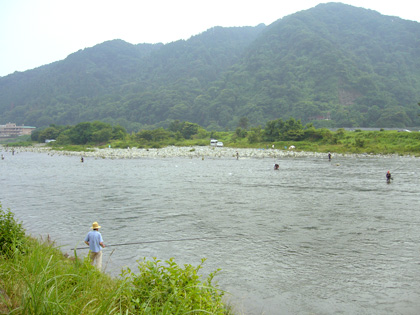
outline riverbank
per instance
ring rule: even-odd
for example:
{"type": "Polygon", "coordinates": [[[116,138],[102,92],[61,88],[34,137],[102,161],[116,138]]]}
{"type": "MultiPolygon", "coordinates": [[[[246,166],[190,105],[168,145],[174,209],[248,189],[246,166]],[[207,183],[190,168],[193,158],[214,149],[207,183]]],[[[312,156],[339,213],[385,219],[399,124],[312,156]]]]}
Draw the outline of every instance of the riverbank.
{"type": "MultiPolygon", "coordinates": [[[[316,152],[302,151],[295,149],[286,149],[282,150],[278,149],[238,148],[222,147],[200,146],[186,146],[182,147],[174,146],[169,146],[161,148],[127,148],[123,149],[115,148],[92,148],[86,151],[62,151],[43,145],[37,145],[39,146],[21,147],[14,148],[15,153],[24,152],[46,153],[50,155],[60,155],[77,156],[87,158],[120,159],[153,158],[171,158],[176,157],[204,159],[227,158],[237,159],[250,158],[270,158],[275,159],[291,157],[297,158],[301,157],[328,158],[327,154],[322,152],[316,152]]],[[[398,154],[393,154],[341,153],[332,153],[333,158],[342,157],[378,157],[391,158],[401,156],[398,154]]],[[[2,152],[11,152],[11,148],[0,147],[2,152]]],[[[404,157],[411,157],[409,154],[404,157]]]]}
{"type": "Polygon", "coordinates": [[[22,225],[14,219],[14,215],[10,210],[4,211],[0,202],[0,314],[143,314],[180,314],[201,312],[224,315],[232,314],[231,308],[224,303],[224,294],[213,281],[216,271],[206,277],[197,274],[206,260],[196,267],[189,265],[178,266],[172,258],[164,263],[157,259],[138,261],[138,274],[128,269],[121,270],[121,277],[114,278],[92,266],[88,258],[79,258],[74,251],[75,257],[64,256],[51,239],[41,240],[25,235],[22,225]]]}

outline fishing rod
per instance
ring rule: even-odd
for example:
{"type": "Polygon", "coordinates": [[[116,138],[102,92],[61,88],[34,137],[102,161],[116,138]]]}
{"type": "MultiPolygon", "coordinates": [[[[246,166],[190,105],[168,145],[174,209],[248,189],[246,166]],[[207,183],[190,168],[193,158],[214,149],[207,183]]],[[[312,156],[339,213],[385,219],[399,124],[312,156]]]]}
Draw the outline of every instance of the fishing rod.
{"type": "MultiPolygon", "coordinates": [[[[403,167],[406,166],[406,163],[401,163],[403,164],[400,164],[397,168],[393,170],[393,173],[397,171],[403,167]]],[[[390,180],[391,180],[395,179],[391,176],[390,180]]]]}
{"type": "Polygon", "coordinates": [[[401,165],[394,170],[392,171],[394,172],[400,169],[404,166],[405,166],[405,163],[401,165]]]}
{"type": "MultiPolygon", "coordinates": [[[[168,242],[191,241],[189,240],[206,240],[211,239],[226,238],[229,236],[222,236],[218,237],[210,237],[190,238],[178,239],[160,240],[144,241],[140,242],[122,243],[118,244],[106,245],[106,247],[124,246],[128,245],[145,244],[155,243],[168,242]]],[[[85,247],[81,247],[73,248],[71,250],[89,249],[89,246],[85,247]]]]}

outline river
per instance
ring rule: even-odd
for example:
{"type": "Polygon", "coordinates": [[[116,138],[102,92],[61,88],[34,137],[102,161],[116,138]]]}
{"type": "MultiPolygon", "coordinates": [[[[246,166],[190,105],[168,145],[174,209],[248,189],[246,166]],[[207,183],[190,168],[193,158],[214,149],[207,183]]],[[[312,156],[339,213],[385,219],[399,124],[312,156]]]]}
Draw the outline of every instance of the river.
{"type": "MultiPolygon", "coordinates": [[[[420,314],[420,200],[419,181],[420,159],[404,157],[333,157],[333,161],[313,156],[277,159],[227,158],[162,158],[118,159],[86,158],[83,164],[78,157],[43,153],[21,152],[12,156],[10,152],[5,152],[5,159],[0,161],[0,201],[4,208],[10,208],[23,223],[28,233],[38,237],[50,236],[65,252],[72,254],[71,248],[84,246],[83,240],[93,221],[98,221],[105,243],[110,245],[159,240],[181,240],[172,242],[149,243],[109,247],[104,250],[103,264],[107,273],[117,276],[122,268],[136,269],[136,260],[155,257],[164,260],[174,257],[178,264],[198,265],[202,258],[206,258],[204,273],[222,269],[215,279],[221,288],[228,292],[237,314],[420,314]],[[389,169],[394,178],[391,184],[385,184],[385,174],[389,169]],[[281,165],[278,171],[273,170],[273,163],[281,165]]],[[[85,255],[87,250],[79,250],[79,255],[85,255]]]]}

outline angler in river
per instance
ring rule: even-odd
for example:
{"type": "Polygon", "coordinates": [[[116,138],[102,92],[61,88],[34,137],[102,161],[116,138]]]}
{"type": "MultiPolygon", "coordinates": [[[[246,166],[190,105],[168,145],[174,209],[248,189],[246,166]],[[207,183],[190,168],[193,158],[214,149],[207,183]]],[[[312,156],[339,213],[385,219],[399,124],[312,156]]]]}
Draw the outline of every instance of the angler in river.
{"type": "Polygon", "coordinates": [[[102,267],[102,252],[101,247],[105,249],[105,247],[101,233],[99,231],[100,226],[97,222],[93,222],[91,229],[93,229],[86,236],[84,242],[89,246],[90,252],[90,257],[92,264],[92,265],[96,266],[100,271],[102,267]]]}
{"type": "Polygon", "coordinates": [[[390,183],[392,178],[391,175],[390,171],[389,170],[386,174],[386,179],[387,183],[390,183]]]}

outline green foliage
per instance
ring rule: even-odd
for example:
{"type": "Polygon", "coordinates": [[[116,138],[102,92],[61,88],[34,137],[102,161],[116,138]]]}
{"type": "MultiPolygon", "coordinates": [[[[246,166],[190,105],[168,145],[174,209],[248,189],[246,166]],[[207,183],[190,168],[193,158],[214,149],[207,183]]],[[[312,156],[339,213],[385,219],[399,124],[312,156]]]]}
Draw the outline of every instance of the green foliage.
{"type": "Polygon", "coordinates": [[[20,252],[24,249],[25,233],[21,223],[18,223],[14,217],[14,214],[8,208],[6,211],[2,209],[2,204],[0,203],[0,255],[11,256],[18,252],[20,252]]]}
{"type": "Polygon", "coordinates": [[[171,131],[175,133],[180,133],[184,139],[190,139],[199,132],[199,131],[201,127],[197,124],[185,121],[183,122],[178,121],[180,120],[175,120],[170,124],[169,129],[171,131]]]}
{"type": "Polygon", "coordinates": [[[172,133],[162,128],[157,128],[159,129],[149,130],[143,130],[135,134],[134,137],[135,139],[140,141],[143,140],[156,142],[165,140],[169,139],[174,136],[173,135],[172,133]]]}
{"type": "Polygon", "coordinates": [[[78,145],[59,145],[55,143],[53,145],[52,143],[52,148],[57,151],[64,151],[83,152],[90,152],[94,151],[94,149],[89,147],[90,146],[78,145]]]}
{"type": "Polygon", "coordinates": [[[126,129],[119,125],[117,125],[112,128],[112,140],[124,140],[127,135],[126,129]]]}
{"type": "Polygon", "coordinates": [[[235,131],[235,135],[239,138],[243,138],[247,137],[247,131],[244,129],[240,127],[238,127],[235,131]]]}
{"type": "Polygon", "coordinates": [[[253,127],[248,133],[248,142],[252,144],[255,143],[261,142],[263,138],[263,132],[261,128],[262,127],[253,127]]]}
{"type": "Polygon", "coordinates": [[[304,132],[303,127],[299,119],[297,122],[294,118],[290,118],[285,122],[281,119],[276,120],[267,122],[266,127],[264,131],[264,139],[267,141],[292,140],[297,141],[304,139],[304,132]]]}
{"type": "Polygon", "coordinates": [[[78,145],[83,144],[81,145],[86,144],[90,142],[92,142],[92,135],[94,131],[92,124],[88,122],[82,122],[70,129],[68,135],[72,143],[78,145]]]}
{"type": "Polygon", "coordinates": [[[1,144],[5,145],[7,147],[26,147],[31,146],[33,145],[33,141],[31,140],[29,136],[20,136],[20,137],[16,139],[16,138],[4,140],[1,140],[0,143],[1,144]]]}
{"type": "Polygon", "coordinates": [[[365,145],[365,140],[359,137],[355,139],[355,146],[358,147],[363,148],[365,145]]]}
{"type": "Polygon", "coordinates": [[[246,130],[248,129],[249,125],[249,119],[246,117],[241,117],[239,120],[238,124],[238,128],[240,128],[246,130]]]}
{"type": "Polygon", "coordinates": [[[182,268],[176,264],[173,258],[166,261],[166,265],[162,264],[160,260],[153,258],[153,261],[147,261],[144,257],[143,261],[138,262],[139,275],[135,275],[129,268],[122,272],[122,276],[133,285],[130,295],[134,314],[182,314],[200,312],[215,314],[228,314],[222,300],[224,293],[216,288],[212,283],[214,277],[219,270],[212,273],[204,280],[198,273],[206,259],[202,259],[202,263],[196,267],[190,265],[186,265],[182,268]]]}
{"type": "Polygon", "coordinates": [[[77,257],[71,260],[65,258],[61,252],[49,240],[41,241],[26,237],[27,250],[25,254],[15,255],[11,258],[0,261],[0,269],[2,281],[2,290],[6,291],[11,300],[6,305],[10,314],[32,314],[36,315],[51,314],[119,314],[129,307],[124,294],[125,284],[117,279],[113,280],[107,275],[99,272],[90,264],[88,259],[80,261],[77,257]],[[97,297],[99,291],[101,299],[97,297]]]}
{"type": "Polygon", "coordinates": [[[32,132],[31,137],[32,141],[36,141],[42,143],[43,143],[48,139],[52,139],[57,140],[57,139],[61,133],[70,128],[67,126],[60,126],[53,124],[50,125],[50,126],[44,129],[36,129],[36,130],[32,132]]]}
{"type": "Polygon", "coordinates": [[[38,141],[41,142],[45,142],[46,139],[57,139],[58,135],[60,134],[60,130],[54,127],[49,127],[40,132],[40,133],[38,136],[38,141]]]}
{"type": "Polygon", "coordinates": [[[113,127],[109,124],[98,121],[94,121],[92,122],[82,122],[74,126],[61,126],[51,125],[47,128],[34,131],[31,136],[33,141],[37,141],[43,143],[47,139],[55,139],[58,145],[69,145],[73,144],[77,145],[98,144],[109,142],[111,140],[123,140],[128,135],[124,128],[118,125],[113,127]]]}
{"type": "MultiPolygon", "coordinates": [[[[278,119],[267,122],[265,129],[254,127],[247,131],[239,127],[233,132],[229,131],[207,131],[203,128],[193,123],[176,121],[171,122],[168,129],[160,128],[145,130],[129,135],[121,128],[115,128],[121,136],[119,140],[111,140],[97,144],[92,142],[84,145],[75,145],[70,141],[69,132],[75,132],[75,128],[70,126],[60,127],[61,133],[58,137],[58,141],[50,144],[55,150],[86,151],[92,150],[92,146],[119,148],[159,148],[167,146],[208,146],[210,139],[217,139],[223,142],[225,146],[236,147],[268,147],[275,143],[277,148],[288,147],[291,141],[299,146],[299,150],[320,151],[329,151],[342,153],[361,152],[384,154],[394,153],[418,155],[417,143],[420,139],[420,132],[401,132],[380,130],[376,132],[359,129],[352,131],[347,131],[341,127],[335,132],[325,128],[316,129],[311,122],[303,127],[300,121],[290,117],[287,121],[278,119]],[[196,133],[191,136],[187,132],[185,139],[181,131],[192,130],[196,133]]],[[[107,124],[98,122],[82,124],[90,128],[92,139],[102,130],[109,136],[109,131],[115,130],[107,124]]],[[[82,128],[83,133],[86,130],[82,128]]]]}

